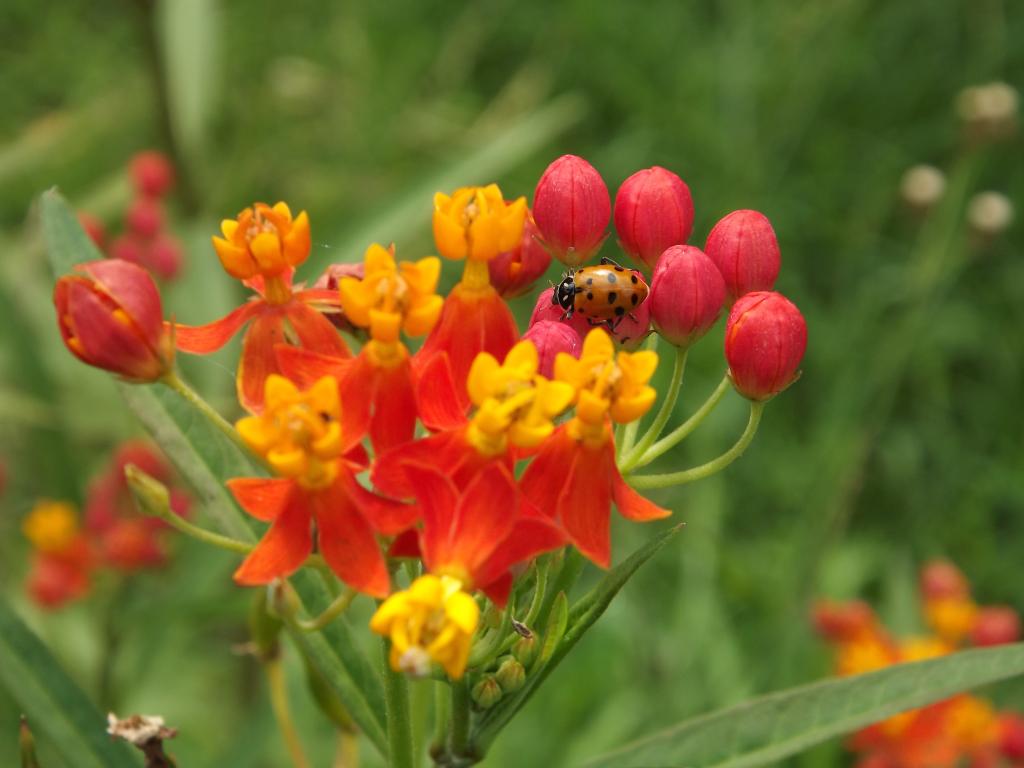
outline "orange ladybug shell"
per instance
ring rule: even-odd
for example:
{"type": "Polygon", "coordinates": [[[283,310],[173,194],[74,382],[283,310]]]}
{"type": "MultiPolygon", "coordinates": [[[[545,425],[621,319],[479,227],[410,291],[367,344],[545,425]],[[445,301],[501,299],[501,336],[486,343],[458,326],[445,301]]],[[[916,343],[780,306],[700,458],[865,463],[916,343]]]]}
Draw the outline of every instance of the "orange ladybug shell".
{"type": "Polygon", "coordinates": [[[573,277],[577,292],[574,298],[574,311],[585,317],[601,320],[613,320],[621,318],[636,309],[649,296],[649,287],[640,273],[635,270],[628,270],[618,265],[604,265],[583,267],[576,270],[573,277]]]}

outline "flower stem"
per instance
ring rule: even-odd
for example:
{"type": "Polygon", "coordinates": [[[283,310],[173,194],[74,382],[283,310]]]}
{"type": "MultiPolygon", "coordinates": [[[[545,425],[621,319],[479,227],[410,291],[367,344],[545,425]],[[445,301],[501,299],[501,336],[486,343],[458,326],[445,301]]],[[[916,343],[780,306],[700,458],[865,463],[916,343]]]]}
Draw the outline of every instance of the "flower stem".
{"type": "Polygon", "coordinates": [[[298,733],[292,720],[288,703],[285,681],[282,665],[279,657],[264,662],[269,685],[272,708],[280,730],[293,764],[297,768],[309,768],[309,764],[305,756],[298,733]]]}
{"type": "Polygon", "coordinates": [[[389,752],[388,768],[413,768],[412,741],[408,688],[404,675],[391,669],[389,661],[389,642],[385,637],[381,642],[384,670],[384,685],[389,752]]]}
{"type": "Polygon", "coordinates": [[[451,700],[448,689],[448,683],[444,681],[433,681],[434,691],[434,732],[430,749],[431,755],[435,758],[445,752],[449,724],[450,706],[451,700]]]}
{"type": "Polygon", "coordinates": [[[470,720],[470,710],[471,702],[468,681],[464,678],[460,680],[451,682],[451,704],[450,719],[449,752],[456,760],[467,755],[469,744],[470,720]]]}
{"type": "Polygon", "coordinates": [[[176,371],[172,369],[163,377],[162,382],[185,400],[203,415],[209,422],[223,433],[244,452],[246,456],[255,457],[251,450],[242,439],[235,428],[225,419],[204,399],[181,378],[176,371]]]}
{"type": "Polygon", "coordinates": [[[712,475],[722,470],[742,455],[752,440],[757,430],[764,407],[764,402],[751,402],[750,414],[746,429],[734,445],[727,451],[715,459],[704,464],[687,470],[671,473],[631,476],[627,481],[634,487],[639,489],[662,488],[689,483],[712,475]]]}
{"type": "Polygon", "coordinates": [[[636,457],[628,467],[623,467],[622,471],[626,472],[647,465],[675,446],[695,430],[718,404],[731,385],[731,378],[726,374],[717,387],[709,397],[689,418],[673,431],[653,444],[646,452],[636,457]]]}
{"type": "Polygon", "coordinates": [[[623,456],[621,464],[624,469],[632,468],[662,433],[672,414],[680,392],[686,365],[688,349],[676,347],[672,376],[668,389],[655,418],[641,439],[623,456]]]}
{"type": "Polygon", "coordinates": [[[309,620],[296,619],[294,623],[297,628],[304,632],[312,632],[322,630],[345,612],[358,594],[356,590],[349,588],[339,594],[325,610],[318,616],[309,620]]]}

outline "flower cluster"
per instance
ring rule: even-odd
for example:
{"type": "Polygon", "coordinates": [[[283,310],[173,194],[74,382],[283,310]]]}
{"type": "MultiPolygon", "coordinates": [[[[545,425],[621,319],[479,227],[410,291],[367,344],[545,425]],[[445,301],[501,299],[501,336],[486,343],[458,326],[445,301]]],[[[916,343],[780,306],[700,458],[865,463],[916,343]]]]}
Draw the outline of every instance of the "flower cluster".
{"type": "MultiPolygon", "coordinates": [[[[122,444],[111,457],[108,467],[90,485],[81,520],[74,505],[62,501],[40,500],[22,522],[22,530],[34,550],[27,582],[28,595],[38,604],[47,608],[55,608],[85,595],[89,591],[96,569],[107,568],[126,574],[165,565],[168,555],[165,538],[166,526],[160,521],[137,513],[125,477],[125,469],[131,465],[164,482],[171,482],[174,478],[164,459],[147,444],[133,441],[122,444]]],[[[190,504],[189,497],[175,488],[169,500],[174,514],[187,515],[190,504]]]]}
{"type": "Polygon", "coordinates": [[[79,214],[80,223],[98,248],[111,258],[124,260],[145,268],[162,281],[171,281],[178,277],[182,268],[183,250],[179,241],[167,229],[163,200],[173,188],[175,180],[174,168],[166,156],[156,151],[146,151],[135,154],[129,166],[131,184],[134,196],[124,213],[123,232],[110,240],[103,222],[90,214],[83,212],[79,214]]]}
{"type": "MultiPolygon", "coordinates": [[[[955,565],[945,561],[933,561],[922,569],[920,580],[922,611],[929,634],[899,638],[888,632],[867,603],[856,601],[846,603],[820,602],[815,606],[813,619],[818,632],[835,647],[836,671],[842,676],[877,670],[897,663],[917,661],[944,656],[965,646],[982,647],[1014,642],[1020,638],[1021,630],[1019,614],[1007,606],[978,606],[972,598],[967,580],[955,565]]],[[[851,750],[861,756],[859,765],[872,768],[932,768],[961,765],[1024,765],[1024,717],[1012,712],[998,713],[989,701],[972,695],[962,694],[947,700],[900,714],[857,732],[848,743],[851,750]]]]}
{"type": "MultiPolygon", "coordinates": [[[[671,514],[634,489],[690,480],[724,467],[754,435],[750,426],[741,446],[686,478],[630,475],[668,448],[655,442],[675,406],[681,367],[646,437],[636,442],[636,428],[659,397],[651,384],[660,360],[653,343],[639,349],[652,330],[683,352],[713,327],[727,299],[736,299],[726,332],[726,352],[735,389],[752,400],[751,414],[795,379],[807,336],[802,316],[790,302],[770,290],[778,271],[778,246],[766,218],[750,211],[733,214],[715,228],[706,253],[685,243],[693,228],[693,206],[687,184],[664,168],[641,171],[626,181],[615,198],[614,217],[621,247],[642,266],[629,270],[606,258],[594,265],[612,217],[612,203],[600,174],[584,160],[569,155],[554,162],[537,184],[532,211],[523,197],[508,201],[497,185],[466,187],[434,197],[433,232],[438,255],[404,259],[395,245],[370,244],[360,264],[332,265],[308,288],[292,280],[312,249],[309,217],[283,203],[256,203],[224,222],[212,245],[225,271],[255,292],[251,299],[221,319],[202,326],[160,325],[158,296],[135,308],[97,277],[87,290],[104,296],[94,324],[62,320],[69,346],[83,359],[134,379],[178,384],[168,355],[156,357],[151,368],[128,364],[151,347],[145,335],[105,356],[108,316],[173,340],[179,352],[211,353],[247,325],[237,375],[238,400],[248,412],[232,435],[266,466],[272,476],[232,478],[226,484],[242,509],[269,526],[234,574],[240,585],[269,585],[309,563],[328,568],[351,589],[382,600],[370,629],[391,639],[391,666],[411,674],[427,674],[435,663],[453,680],[475,668],[478,705],[522,685],[530,655],[523,642],[514,658],[506,653],[514,643],[481,626],[481,605],[498,612],[531,590],[537,607],[544,603],[544,585],[532,563],[546,552],[561,563],[566,545],[604,569],[612,563],[610,523],[613,506],[626,519],[643,523],[671,514]],[[555,258],[568,268],[557,289],[543,292],[529,330],[521,335],[506,299],[528,292],[555,258]],[[462,275],[446,297],[437,292],[444,259],[461,263],[462,275]],[[407,589],[399,588],[401,561],[410,564],[407,589]],[[496,652],[471,654],[483,635],[496,652]]],[[[66,277],[60,296],[83,278],[66,277]]]]}

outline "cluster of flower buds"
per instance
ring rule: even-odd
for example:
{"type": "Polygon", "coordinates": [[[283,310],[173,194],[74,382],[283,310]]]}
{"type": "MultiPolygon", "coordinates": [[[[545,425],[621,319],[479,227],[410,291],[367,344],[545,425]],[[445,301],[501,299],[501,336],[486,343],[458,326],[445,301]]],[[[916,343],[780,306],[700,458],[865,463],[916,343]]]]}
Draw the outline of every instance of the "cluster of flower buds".
{"type": "Polygon", "coordinates": [[[134,196],[124,214],[123,232],[109,240],[103,222],[90,214],[80,213],[79,218],[86,232],[101,251],[111,258],[121,259],[143,267],[161,280],[170,281],[178,276],[182,267],[183,251],[181,244],[167,229],[164,200],[173,187],[175,178],[173,165],[165,155],[157,151],[143,151],[133,157],[129,165],[130,178],[134,196]]]}
{"type": "MultiPolygon", "coordinates": [[[[887,631],[868,604],[858,601],[843,603],[820,601],[812,613],[817,632],[835,647],[837,674],[850,675],[877,670],[899,663],[923,660],[947,655],[967,645],[977,647],[1014,643],[1022,636],[1018,612],[1007,606],[979,606],[972,600],[968,581],[957,567],[946,561],[933,561],[921,570],[920,591],[923,614],[932,635],[897,638],[887,631]]],[[[997,712],[987,700],[971,695],[963,694],[919,709],[905,712],[859,731],[848,741],[850,750],[862,756],[859,765],[881,768],[913,768],[924,765],[1024,765],[1024,717],[1012,712],[997,712]]]]}
{"type": "MultiPolygon", "coordinates": [[[[89,590],[96,570],[104,568],[127,574],[163,566],[167,560],[166,525],[159,520],[137,514],[125,477],[125,468],[131,465],[164,482],[171,482],[174,477],[164,459],[147,444],[133,441],[121,445],[114,453],[106,470],[91,483],[81,518],[73,505],[67,502],[40,500],[23,521],[22,528],[34,551],[27,582],[28,595],[40,606],[53,609],[84,596],[89,590]]],[[[171,511],[182,516],[187,515],[190,504],[189,497],[175,487],[170,496],[171,511]]]]}

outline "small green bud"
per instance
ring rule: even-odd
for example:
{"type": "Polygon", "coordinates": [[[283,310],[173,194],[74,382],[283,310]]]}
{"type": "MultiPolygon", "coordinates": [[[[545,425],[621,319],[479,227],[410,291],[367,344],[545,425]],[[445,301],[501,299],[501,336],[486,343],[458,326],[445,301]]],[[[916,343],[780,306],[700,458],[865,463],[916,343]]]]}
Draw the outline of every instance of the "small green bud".
{"type": "Polygon", "coordinates": [[[256,654],[261,659],[266,660],[276,658],[279,652],[279,637],[282,627],[282,621],[269,612],[269,600],[268,589],[257,589],[250,607],[249,618],[249,629],[256,654]]]}
{"type": "Polygon", "coordinates": [[[526,671],[523,664],[515,658],[511,656],[505,656],[502,660],[495,675],[497,681],[504,693],[512,693],[519,690],[524,685],[526,676],[526,671]]]}
{"type": "Polygon", "coordinates": [[[493,675],[487,675],[482,678],[473,688],[471,692],[472,701],[481,709],[488,709],[498,703],[502,697],[502,689],[493,675]]]}
{"type": "Polygon", "coordinates": [[[529,667],[537,657],[539,646],[536,635],[532,634],[528,637],[521,637],[512,645],[512,652],[516,659],[525,667],[529,667]]]}
{"type": "Polygon", "coordinates": [[[486,626],[493,629],[496,629],[500,627],[503,621],[503,612],[492,603],[487,605],[483,618],[486,626]]]}

